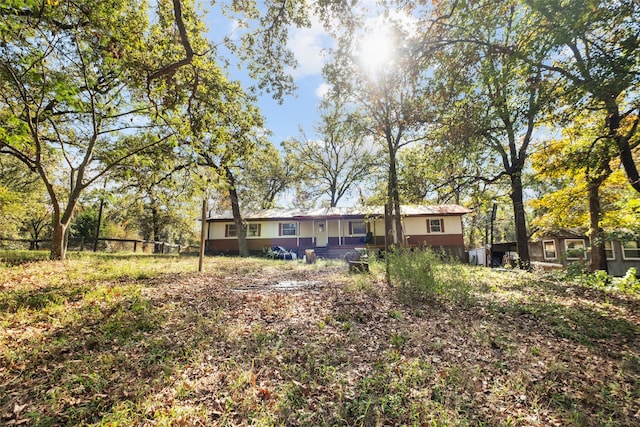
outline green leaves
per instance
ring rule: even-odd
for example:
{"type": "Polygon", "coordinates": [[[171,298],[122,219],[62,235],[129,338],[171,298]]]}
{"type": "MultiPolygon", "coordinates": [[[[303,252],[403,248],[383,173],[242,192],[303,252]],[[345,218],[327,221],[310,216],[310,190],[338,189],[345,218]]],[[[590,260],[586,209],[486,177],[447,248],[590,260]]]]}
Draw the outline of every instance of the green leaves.
{"type": "Polygon", "coordinates": [[[380,162],[375,144],[370,138],[362,117],[340,101],[326,99],[320,110],[321,120],[316,126],[316,132],[319,136],[320,140],[309,140],[303,133],[300,138],[286,141],[283,145],[289,159],[294,162],[299,173],[299,179],[314,198],[320,197],[331,206],[336,206],[339,201],[368,183],[380,162]]]}
{"type": "Polygon", "coordinates": [[[559,77],[568,112],[580,112],[586,109],[592,111],[600,110],[605,114],[600,117],[605,117],[602,136],[611,137],[617,146],[622,164],[633,187],[640,193],[640,175],[630,140],[638,135],[636,126],[625,128],[623,124],[627,118],[637,116],[637,107],[640,97],[636,89],[640,81],[640,45],[637,40],[638,26],[637,16],[640,12],[640,4],[633,1],[614,2],[591,0],[578,3],[573,7],[560,11],[547,0],[527,1],[547,36],[547,42],[558,54],[538,60],[530,58],[531,62],[535,63],[559,77]]]}

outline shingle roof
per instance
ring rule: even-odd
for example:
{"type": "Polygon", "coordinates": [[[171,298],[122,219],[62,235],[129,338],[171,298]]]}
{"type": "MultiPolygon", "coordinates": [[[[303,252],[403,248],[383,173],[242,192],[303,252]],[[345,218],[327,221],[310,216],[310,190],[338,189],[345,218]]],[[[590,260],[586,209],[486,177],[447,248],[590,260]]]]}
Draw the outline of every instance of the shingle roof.
{"type": "MultiPolygon", "coordinates": [[[[379,206],[377,207],[338,207],[303,209],[278,209],[256,210],[246,211],[241,214],[244,220],[276,219],[306,219],[329,218],[344,218],[363,217],[370,216],[379,217],[384,214],[384,208],[379,206]]],[[[463,215],[473,211],[455,204],[448,205],[434,205],[430,206],[422,205],[405,205],[401,206],[401,213],[405,216],[451,215],[463,215]]],[[[207,220],[232,220],[233,216],[230,210],[224,211],[210,212],[207,220]]]]}

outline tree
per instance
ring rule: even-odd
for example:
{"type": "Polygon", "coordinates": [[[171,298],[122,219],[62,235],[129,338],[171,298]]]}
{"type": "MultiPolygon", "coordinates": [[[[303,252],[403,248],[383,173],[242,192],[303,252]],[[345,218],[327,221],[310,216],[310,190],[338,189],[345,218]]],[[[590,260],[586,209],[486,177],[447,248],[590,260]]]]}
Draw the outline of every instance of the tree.
{"type": "Polygon", "coordinates": [[[356,112],[347,112],[339,99],[334,105],[330,100],[326,100],[321,108],[321,123],[317,124],[316,133],[320,136],[320,140],[309,140],[303,132],[300,138],[287,141],[283,144],[288,155],[294,158],[300,169],[300,179],[306,187],[312,199],[317,199],[323,196],[329,197],[328,206],[335,207],[341,199],[350,193],[355,185],[367,179],[378,162],[367,131],[362,122],[362,118],[356,112]]]}
{"type": "Polygon", "coordinates": [[[238,82],[229,82],[211,55],[206,55],[197,59],[188,70],[182,70],[180,83],[193,89],[183,108],[178,110],[167,118],[174,128],[179,129],[180,140],[192,153],[192,164],[206,167],[215,174],[214,183],[227,191],[238,233],[240,256],[249,256],[246,238],[246,226],[242,220],[237,178],[241,164],[247,161],[256,150],[263,122],[262,117],[257,109],[252,103],[253,99],[247,96],[238,82]]]}
{"type": "MultiPolygon", "coordinates": [[[[95,231],[98,225],[98,209],[94,206],[88,205],[86,206],[80,205],[75,217],[70,226],[70,237],[73,238],[80,239],[82,244],[85,242],[92,241],[95,235],[95,231]]],[[[102,219],[101,223],[105,223],[102,219]]]]}
{"type": "MultiPolygon", "coordinates": [[[[439,5],[445,18],[434,26],[430,48],[438,50],[441,70],[440,78],[459,75],[460,64],[456,60],[464,56],[466,72],[473,83],[455,97],[456,102],[481,106],[480,114],[466,118],[476,124],[476,131],[501,162],[502,170],[496,175],[483,177],[490,182],[495,182],[506,176],[510,180],[513,211],[519,260],[525,268],[529,265],[528,237],[523,192],[523,173],[535,130],[540,124],[542,115],[546,108],[551,108],[551,85],[539,67],[521,60],[514,50],[525,50],[532,57],[542,58],[546,52],[528,44],[534,27],[515,1],[463,4],[444,2],[439,5]]],[[[477,108],[469,110],[478,112],[477,108]]]]}
{"type": "Polygon", "coordinates": [[[640,2],[629,0],[614,2],[602,0],[586,0],[564,4],[547,0],[527,0],[526,5],[532,9],[532,18],[540,29],[538,36],[532,39],[531,43],[549,48],[551,53],[543,58],[523,56],[528,61],[543,70],[547,70],[562,78],[566,111],[601,111],[602,129],[601,137],[608,138],[615,142],[622,165],[633,188],[640,193],[640,174],[638,170],[638,155],[633,153],[640,144],[637,136],[640,124],[640,93],[637,89],[640,82],[640,41],[639,30],[640,2]]]}
{"type": "MultiPolygon", "coordinates": [[[[591,256],[590,265],[591,271],[600,270],[607,271],[605,244],[607,233],[617,232],[627,224],[620,217],[620,213],[625,212],[632,215],[631,206],[621,203],[625,194],[617,189],[621,183],[613,174],[621,175],[614,162],[618,154],[615,142],[608,138],[602,138],[601,121],[597,116],[603,112],[588,112],[583,116],[574,115],[575,121],[569,126],[565,127],[563,138],[551,142],[533,156],[533,164],[537,172],[537,179],[543,181],[548,180],[555,184],[554,188],[540,195],[538,199],[531,202],[538,212],[533,224],[539,228],[541,233],[563,229],[585,229],[590,239],[591,256]]],[[[627,185],[627,193],[633,190],[627,185]]]]}
{"type": "Polygon", "coordinates": [[[239,195],[243,205],[248,208],[263,209],[270,209],[276,207],[277,197],[289,188],[294,182],[298,180],[300,175],[291,156],[283,156],[274,145],[265,139],[260,139],[260,143],[254,153],[241,168],[239,180],[239,195]]]}
{"type": "MultiPolygon", "coordinates": [[[[128,212],[130,221],[137,224],[138,230],[145,240],[157,241],[172,241],[171,236],[183,234],[186,224],[194,215],[185,214],[184,205],[192,207],[195,193],[199,192],[198,186],[194,184],[193,174],[189,171],[190,159],[185,149],[177,145],[174,137],[154,146],[144,156],[132,155],[110,173],[110,187],[115,194],[127,196],[123,199],[121,196],[117,202],[125,204],[119,208],[128,212]]],[[[159,137],[152,134],[140,134],[128,138],[155,141],[159,137]]],[[[153,247],[157,253],[160,249],[160,245],[153,247]]]]}
{"type": "Polygon", "coordinates": [[[46,197],[46,192],[38,176],[15,158],[8,156],[0,156],[0,236],[11,238],[28,236],[32,242],[30,248],[39,249],[39,240],[43,239],[50,230],[51,208],[46,197]]]}
{"type": "Polygon", "coordinates": [[[374,141],[383,145],[387,158],[385,164],[387,171],[386,232],[389,242],[399,245],[404,244],[400,207],[400,194],[398,188],[398,154],[401,149],[424,138],[424,124],[429,111],[424,95],[427,70],[417,66],[410,48],[412,36],[412,30],[401,17],[384,16],[370,25],[386,29],[386,34],[382,35],[395,49],[387,55],[377,52],[387,60],[374,63],[366,61],[375,55],[374,51],[368,52],[369,56],[364,58],[358,54],[368,42],[366,35],[372,28],[362,28],[357,26],[357,20],[348,22],[347,30],[340,36],[339,45],[334,54],[333,61],[325,69],[325,76],[332,85],[331,95],[342,102],[354,103],[365,118],[365,126],[374,141]]]}
{"type": "Polygon", "coordinates": [[[150,108],[131,97],[140,82],[140,69],[137,63],[141,54],[150,47],[143,45],[143,32],[147,26],[147,11],[143,4],[115,0],[107,2],[59,3],[48,2],[39,10],[10,8],[10,21],[2,30],[5,41],[0,48],[0,68],[2,92],[0,100],[0,112],[4,124],[0,133],[0,153],[14,156],[38,174],[46,188],[53,207],[53,239],[51,253],[52,259],[64,259],[66,253],[65,236],[75,208],[83,191],[116,165],[131,155],[143,152],[158,141],[145,145],[129,145],[122,135],[132,129],[151,126],[151,122],[145,117],[150,108]]]}
{"type": "MultiPolygon", "coordinates": [[[[38,174],[45,185],[53,207],[53,239],[51,259],[64,259],[66,252],[64,237],[81,193],[130,155],[143,153],[175,132],[164,122],[168,109],[183,115],[199,79],[184,79],[179,75],[203,56],[212,57],[216,52],[215,46],[205,41],[203,24],[191,0],[161,0],[156,3],[155,25],[148,24],[151,13],[146,2],[121,0],[69,2],[11,0],[0,5],[5,20],[0,25],[0,123],[0,154],[13,155],[38,174]],[[155,127],[160,139],[146,146],[123,145],[131,129],[155,127]],[[66,175],[62,186],[61,175],[66,175]]],[[[284,45],[289,23],[305,24],[306,8],[286,3],[268,1],[263,9],[245,2],[233,2],[224,10],[232,14],[242,11],[248,19],[270,24],[244,33],[238,45],[230,38],[224,41],[249,65],[252,77],[258,78],[260,88],[274,91],[277,98],[293,89],[290,79],[283,71],[295,62],[284,45]]]]}
{"type": "MultiPolygon", "coordinates": [[[[469,141],[457,139],[450,131],[452,127],[442,126],[443,135],[430,131],[428,142],[402,151],[399,158],[399,190],[403,203],[432,203],[436,204],[453,203],[468,207],[473,212],[464,216],[464,225],[465,243],[472,248],[482,245],[484,239],[488,243],[488,230],[491,224],[491,213],[493,204],[509,203],[509,185],[502,181],[490,182],[479,178],[495,172],[497,166],[487,156],[487,151],[469,147],[469,141]]],[[[511,224],[513,221],[494,223],[496,234],[506,235],[512,230],[503,230],[505,224],[511,224]]],[[[440,118],[447,118],[445,114],[440,118]]]]}

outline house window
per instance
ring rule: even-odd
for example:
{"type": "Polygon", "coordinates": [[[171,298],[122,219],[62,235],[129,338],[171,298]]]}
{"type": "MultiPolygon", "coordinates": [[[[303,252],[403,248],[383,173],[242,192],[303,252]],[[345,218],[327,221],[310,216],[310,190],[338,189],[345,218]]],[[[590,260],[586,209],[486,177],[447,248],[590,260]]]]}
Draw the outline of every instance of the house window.
{"type": "Polygon", "coordinates": [[[444,231],[444,221],[441,219],[428,219],[427,222],[427,232],[430,233],[443,233],[444,231]]]}
{"type": "Polygon", "coordinates": [[[283,236],[296,236],[297,234],[297,224],[295,223],[281,223],[280,226],[280,235],[283,236]]]}
{"type": "MultiPolygon", "coordinates": [[[[249,237],[256,237],[261,235],[261,229],[260,224],[247,224],[247,234],[245,234],[249,237]]],[[[225,237],[238,237],[238,229],[236,224],[225,224],[225,237]]]]}
{"type": "Polygon", "coordinates": [[[585,259],[585,244],[583,239],[565,239],[566,256],[567,260],[585,259]]]}
{"type": "Polygon", "coordinates": [[[257,237],[261,235],[261,225],[259,224],[248,224],[247,229],[247,236],[250,237],[257,237]]]}
{"type": "Polygon", "coordinates": [[[615,260],[615,254],[612,243],[611,241],[605,241],[604,244],[606,256],[607,261],[608,260],[615,260]]]}
{"type": "Polygon", "coordinates": [[[236,224],[226,224],[225,227],[225,237],[236,237],[238,236],[238,232],[236,224]]]}
{"type": "Polygon", "coordinates": [[[549,260],[553,260],[557,259],[557,255],[555,241],[553,240],[549,240],[551,241],[543,241],[544,260],[545,259],[549,260]]]}
{"type": "Polygon", "coordinates": [[[349,224],[349,231],[350,235],[365,235],[367,234],[367,230],[366,223],[363,221],[350,221],[349,224]]]}
{"type": "Polygon", "coordinates": [[[636,259],[640,259],[640,241],[628,241],[626,242],[622,242],[623,256],[624,260],[636,259]]]}

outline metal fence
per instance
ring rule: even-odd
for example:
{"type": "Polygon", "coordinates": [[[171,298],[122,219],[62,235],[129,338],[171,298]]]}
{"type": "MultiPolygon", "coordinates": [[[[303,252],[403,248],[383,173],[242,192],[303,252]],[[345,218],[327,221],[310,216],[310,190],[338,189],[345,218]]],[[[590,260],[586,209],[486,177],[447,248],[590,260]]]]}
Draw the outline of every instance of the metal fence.
{"type": "MultiPolygon", "coordinates": [[[[197,247],[185,245],[174,244],[161,241],[150,241],[135,239],[99,238],[96,246],[93,241],[87,241],[84,239],[69,239],[67,247],[68,251],[94,251],[94,245],[96,250],[102,252],[131,252],[165,254],[170,254],[197,251],[197,247]]],[[[34,240],[30,239],[16,239],[0,238],[0,249],[11,250],[47,250],[51,248],[51,239],[34,240]]]]}

